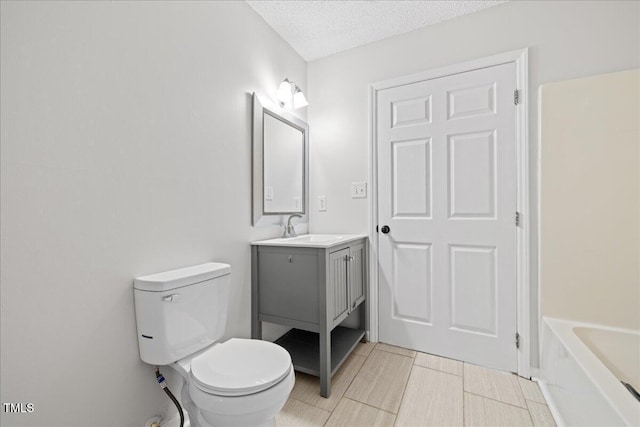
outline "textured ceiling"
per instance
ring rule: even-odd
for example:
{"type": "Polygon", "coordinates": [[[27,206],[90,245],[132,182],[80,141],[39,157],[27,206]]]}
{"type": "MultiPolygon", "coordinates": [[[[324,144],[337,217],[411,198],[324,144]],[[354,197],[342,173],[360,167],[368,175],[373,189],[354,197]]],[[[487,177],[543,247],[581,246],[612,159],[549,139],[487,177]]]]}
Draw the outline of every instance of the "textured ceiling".
{"type": "Polygon", "coordinates": [[[469,1],[465,0],[433,1],[393,1],[385,0],[347,1],[343,0],[325,1],[308,0],[272,1],[259,0],[246,2],[305,59],[309,61],[385,38],[413,30],[504,3],[504,1],[469,1]]]}

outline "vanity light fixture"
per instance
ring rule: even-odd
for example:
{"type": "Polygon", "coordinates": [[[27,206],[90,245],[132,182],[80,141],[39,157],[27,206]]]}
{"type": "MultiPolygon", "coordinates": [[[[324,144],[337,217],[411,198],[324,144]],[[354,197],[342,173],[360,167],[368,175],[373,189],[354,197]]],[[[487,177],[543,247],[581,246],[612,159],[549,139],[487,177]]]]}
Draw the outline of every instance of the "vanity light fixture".
{"type": "Polygon", "coordinates": [[[293,94],[292,83],[286,77],[280,84],[276,92],[276,95],[281,106],[283,107],[291,102],[293,94]]]}
{"type": "Polygon", "coordinates": [[[280,104],[280,106],[284,107],[291,106],[295,109],[307,106],[308,102],[304,94],[300,88],[293,82],[289,81],[286,77],[280,84],[276,92],[276,95],[280,104]]]}
{"type": "Polygon", "coordinates": [[[295,109],[303,107],[308,106],[308,102],[304,94],[300,88],[296,86],[295,93],[294,91],[293,98],[293,108],[295,109]]]}

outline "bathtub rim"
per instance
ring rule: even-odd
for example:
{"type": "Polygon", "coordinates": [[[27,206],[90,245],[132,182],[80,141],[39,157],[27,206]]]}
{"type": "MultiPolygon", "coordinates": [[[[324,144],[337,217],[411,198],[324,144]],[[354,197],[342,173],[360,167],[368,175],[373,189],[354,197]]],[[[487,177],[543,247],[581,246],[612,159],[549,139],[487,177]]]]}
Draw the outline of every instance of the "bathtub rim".
{"type": "MultiPolygon", "coordinates": [[[[543,320],[561,342],[566,350],[576,362],[610,405],[628,425],[640,425],[640,405],[625,388],[620,381],[573,331],[577,327],[583,327],[640,335],[640,331],[636,330],[578,321],[562,319],[544,316],[543,320]]],[[[542,346],[541,351],[546,351],[542,346]]]]}

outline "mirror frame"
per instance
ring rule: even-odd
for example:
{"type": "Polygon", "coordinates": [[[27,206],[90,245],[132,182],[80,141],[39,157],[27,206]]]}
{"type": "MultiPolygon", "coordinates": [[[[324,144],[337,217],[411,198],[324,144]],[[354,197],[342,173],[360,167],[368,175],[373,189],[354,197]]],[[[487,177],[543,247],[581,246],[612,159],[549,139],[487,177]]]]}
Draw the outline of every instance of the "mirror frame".
{"type": "Polygon", "coordinates": [[[299,214],[303,215],[302,222],[307,222],[309,207],[309,127],[306,122],[280,107],[266,98],[253,93],[253,120],[252,143],[253,147],[252,172],[253,198],[252,196],[253,226],[257,225],[262,217],[268,216],[299,214]],[[298,212],[264,212],[264,114],[268,114],[277,119],[301,131],[303,135],[303,169],[302,210],[298,212]]]}

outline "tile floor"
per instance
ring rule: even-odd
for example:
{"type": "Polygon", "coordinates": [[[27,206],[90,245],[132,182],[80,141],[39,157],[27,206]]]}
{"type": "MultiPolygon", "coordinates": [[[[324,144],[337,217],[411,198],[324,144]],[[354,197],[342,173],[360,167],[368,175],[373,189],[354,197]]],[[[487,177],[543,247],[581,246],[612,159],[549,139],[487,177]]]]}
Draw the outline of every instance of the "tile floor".
{"type": "Polygon", "coordinates": [[[278,427],[335,426],[359,427],[384,426],[556,426],[537,384],[512,374],[500,372],[453,360],[379,343],[360,343],[333,378],[331,395],[328,399],[320,397],[318,378],[296,372],[296,383],[288,401],[276,419],[278,427]]]}

